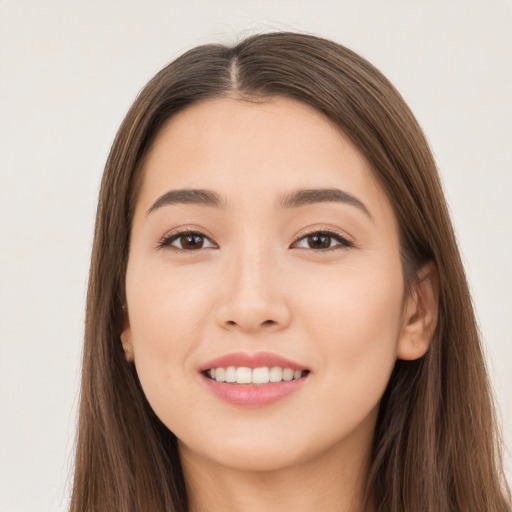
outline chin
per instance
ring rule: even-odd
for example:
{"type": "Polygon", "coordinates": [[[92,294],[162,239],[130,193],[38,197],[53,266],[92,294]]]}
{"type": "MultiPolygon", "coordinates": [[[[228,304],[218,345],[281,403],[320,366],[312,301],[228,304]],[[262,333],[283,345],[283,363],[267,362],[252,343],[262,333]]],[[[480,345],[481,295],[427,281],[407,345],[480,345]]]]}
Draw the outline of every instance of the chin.
{"type": "Polygon", "coordinates": [[[304,453],[297,449],[291,450],[283,446],[276,440],[261,442],[254,440],[243,443],[244,444],[222,442],[222,443],[210,444],[203,450],[190,447],[179,441],[180,453],[187,452],[195,452],[194,456],[207,460],[214,465],[241,472],[268,472],[277,471],[292,467],[304,462],[308,459],[308,454],[304,453]]]}
{"type": "Polygon", "coordinates": [[[257,432],[241,428],[242,433],[237,434],[232,431],[223,435],[217,435],[220,430],[212,431],[210,436],[204,434],[199,438],[189,432],[184,441],[179,441],[181,455],[206,461],[210,464],[242,472],[271,472],[289,469],[313,461],[329,454],[343,457],[343,451],[353,442],[351,428],[334,432],[300,429],[300,425],[290,419],[286,429],[274,425],[257,432]]]}

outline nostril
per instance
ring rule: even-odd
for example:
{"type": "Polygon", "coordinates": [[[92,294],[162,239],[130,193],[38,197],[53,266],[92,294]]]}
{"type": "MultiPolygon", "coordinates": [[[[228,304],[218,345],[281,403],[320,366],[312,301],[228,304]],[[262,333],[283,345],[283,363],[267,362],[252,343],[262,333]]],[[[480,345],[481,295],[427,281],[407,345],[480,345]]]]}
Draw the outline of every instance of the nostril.
{"type": "Polygon", "coordinates": [[[273,319],[261,320],[257,318],[251,318],[249,315],[245,317],[241,315],[240,318],[235,320],[231,319],[226,319],[221,322],[223,328],[232,330],[233,329],[240,329],[244,331],[256,331],[259,329],[271,329],[273,330],[282,324],[279,319],[275,320],[273,319]]]}

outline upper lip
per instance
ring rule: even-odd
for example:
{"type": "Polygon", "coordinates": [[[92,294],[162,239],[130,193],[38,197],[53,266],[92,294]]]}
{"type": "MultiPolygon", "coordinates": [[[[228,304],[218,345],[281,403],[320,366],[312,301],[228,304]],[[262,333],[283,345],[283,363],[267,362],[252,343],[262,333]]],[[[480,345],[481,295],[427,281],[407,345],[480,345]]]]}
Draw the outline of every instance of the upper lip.
{"type": "Polygon", "coordinates": [[[225,368],[230,366],[255,368],[264,367],[274,367],[289,368],[295,370],[307,370],[307,367],[297,362],[295,362],[277,354],[266,352],[259,352],[254,354],[250,354],[242,352],[233,352],[213,359],[200,366],[199,371],[205,371],[214,368],[225,368]]]}

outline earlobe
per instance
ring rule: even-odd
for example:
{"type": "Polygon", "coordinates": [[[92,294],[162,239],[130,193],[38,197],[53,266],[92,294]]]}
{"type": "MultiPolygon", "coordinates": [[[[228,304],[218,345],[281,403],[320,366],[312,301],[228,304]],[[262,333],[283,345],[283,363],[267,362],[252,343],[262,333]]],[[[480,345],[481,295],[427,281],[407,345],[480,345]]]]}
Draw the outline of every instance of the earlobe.
{"type": "Polygon", "coordinates": [[[433,262],[429,262],[420,269],[417,282],[411,291],[404,308],[403,323],[398,344],[397,358],[404,360],[413,360],[421,358],[428,350],[437,326],[439,301],[439,282],[437,269],[433,262]]]}
{"type": "Polygon", "coordinates": [[[125,353],[125,358],[127,362],[134,362],[133,347],[131,337],[132,337],[131,332],[130,324],[127,311],[126,306],[123,306],[123,329],[120,336],[121,341],[124,353],[125,353]]]}

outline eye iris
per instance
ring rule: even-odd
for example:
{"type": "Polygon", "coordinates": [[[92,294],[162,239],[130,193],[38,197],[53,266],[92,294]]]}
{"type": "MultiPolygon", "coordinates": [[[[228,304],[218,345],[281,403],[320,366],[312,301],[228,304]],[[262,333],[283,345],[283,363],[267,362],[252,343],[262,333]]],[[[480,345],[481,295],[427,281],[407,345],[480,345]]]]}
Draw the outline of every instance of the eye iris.
{"type": "Polygon", "coordinates": [[[203,236],[196,234],[181,235],[181,244],[184,249],[197,249],[202,247],[204,243],[204,239],[203,236]]]}
{"type": "Polygon", "coordinates": [[[308,235],[308,244],[310,248],[321,249],[330,247],[331,240],[331,236],[323,234],[319,233],[308,235]]]}

